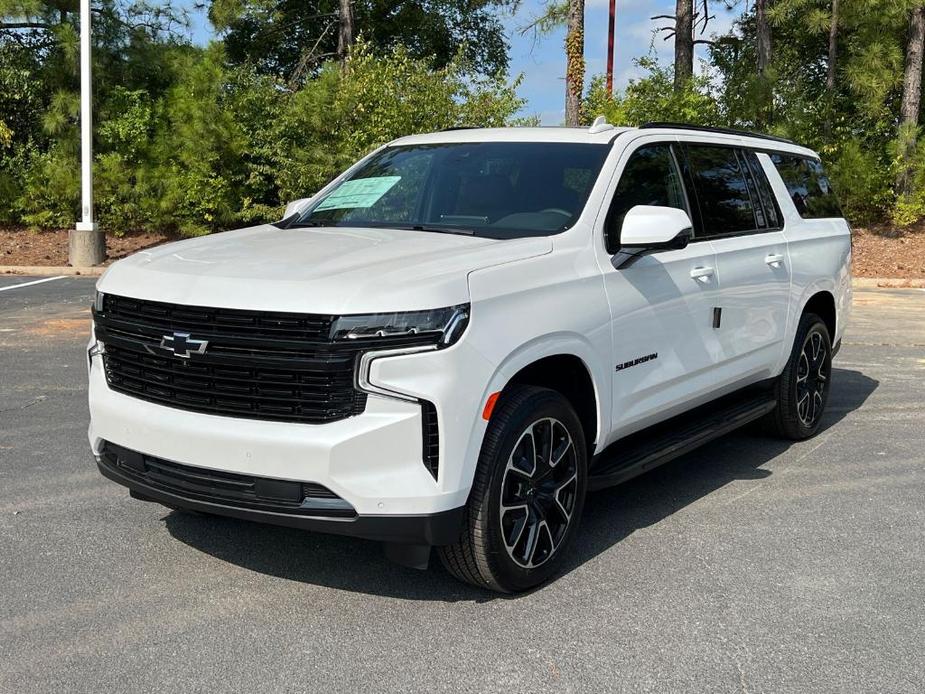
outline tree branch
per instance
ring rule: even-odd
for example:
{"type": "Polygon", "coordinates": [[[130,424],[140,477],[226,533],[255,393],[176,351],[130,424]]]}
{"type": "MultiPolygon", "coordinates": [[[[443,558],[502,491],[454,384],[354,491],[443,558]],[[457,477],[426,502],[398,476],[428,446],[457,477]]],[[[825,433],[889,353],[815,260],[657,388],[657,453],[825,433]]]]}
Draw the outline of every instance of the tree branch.
{"type": "Polygon", "coordinates": [[[0,30],[36,29],[42,29],[49,30],[53,28],[52,24],[41,22],[10,22],[8,23],[0,23],[0,30]]]}

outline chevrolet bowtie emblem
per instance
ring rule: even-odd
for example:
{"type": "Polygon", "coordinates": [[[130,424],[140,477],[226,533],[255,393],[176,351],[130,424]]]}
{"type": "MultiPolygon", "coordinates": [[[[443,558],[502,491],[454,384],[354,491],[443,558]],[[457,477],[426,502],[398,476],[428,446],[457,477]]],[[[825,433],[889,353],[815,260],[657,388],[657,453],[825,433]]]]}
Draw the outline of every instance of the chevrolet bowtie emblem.
{"type": "Polygon", "coordinates": [[[160,347],[164,350],[172,352],[174,356],[188,359],[193,354],[204,354],[208,345],[208,341],[204,340],[191,339],[190,333],[179,332],[175,332],[171,335],[164,335],[160,343],[160,347]]]}

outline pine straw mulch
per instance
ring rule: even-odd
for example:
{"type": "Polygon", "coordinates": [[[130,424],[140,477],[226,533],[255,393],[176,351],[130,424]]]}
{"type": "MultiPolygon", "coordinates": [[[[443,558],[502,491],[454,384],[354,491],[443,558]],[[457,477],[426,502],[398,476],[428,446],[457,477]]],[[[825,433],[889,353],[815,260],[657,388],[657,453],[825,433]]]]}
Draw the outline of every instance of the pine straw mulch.
{"type": "MultiPolygon", "coordinates": [[[[62,267],[68,265],[68,230],[42,231],[34,231],[21,228],[0,228],[0,265],[15,266],[57,266],[62,267]]],[[[143,249],[149,248],[176,239],[169,235],[145,232],[127,234],[121,237],[108,234],[106,240],[108,260],[107,264],[143,249]]]]}
{"type": "Polygon", "coordinates": [[[925,279],[925,220],[902,230],[886,225],[878,225],[867,228],[856,228],[853,239],[853,274],[858,277],[925,279]]]}

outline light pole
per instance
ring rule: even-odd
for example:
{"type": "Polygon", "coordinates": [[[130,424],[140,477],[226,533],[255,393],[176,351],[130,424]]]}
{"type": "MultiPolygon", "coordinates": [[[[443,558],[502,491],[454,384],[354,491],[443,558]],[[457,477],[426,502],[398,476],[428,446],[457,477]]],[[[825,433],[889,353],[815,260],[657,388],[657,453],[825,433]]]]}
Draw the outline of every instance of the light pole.
{"type": "Polygon", "coordinates": [[[71,266],[82,267],[100,264],[105,260],[106,255],[104,234],[100,231],[93,219],[92,152],[92,87],[91,64],[91,21],[90,0],[81,0],[80,7],[80,80],[81,84],[80,113],[81,139],[81,221],[76,222],[76,229],[69,231],[69,262],[71,266]]]}
{"type": "Polygon", "coordinates": [[[606,71],[606,88],[608,96],[613,94],[614,49],[615,19],[616,7],[616,0],[610,0],[609,5],[608,38],[608,47],[606,71]]]}

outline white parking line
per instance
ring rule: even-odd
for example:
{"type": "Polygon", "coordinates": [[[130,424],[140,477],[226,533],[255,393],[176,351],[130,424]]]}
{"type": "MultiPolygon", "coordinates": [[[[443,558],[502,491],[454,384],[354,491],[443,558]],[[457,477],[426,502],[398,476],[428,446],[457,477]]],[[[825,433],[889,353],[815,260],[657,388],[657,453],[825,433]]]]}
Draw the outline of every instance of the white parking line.
{"type": "Polygon", "coordinates": [[[13,289],[26,287],[38,284],[58,280],[63,279],[67,276],[56,276],[32,281],[4,287],[0,287],[0,292],[13,289]]]}

